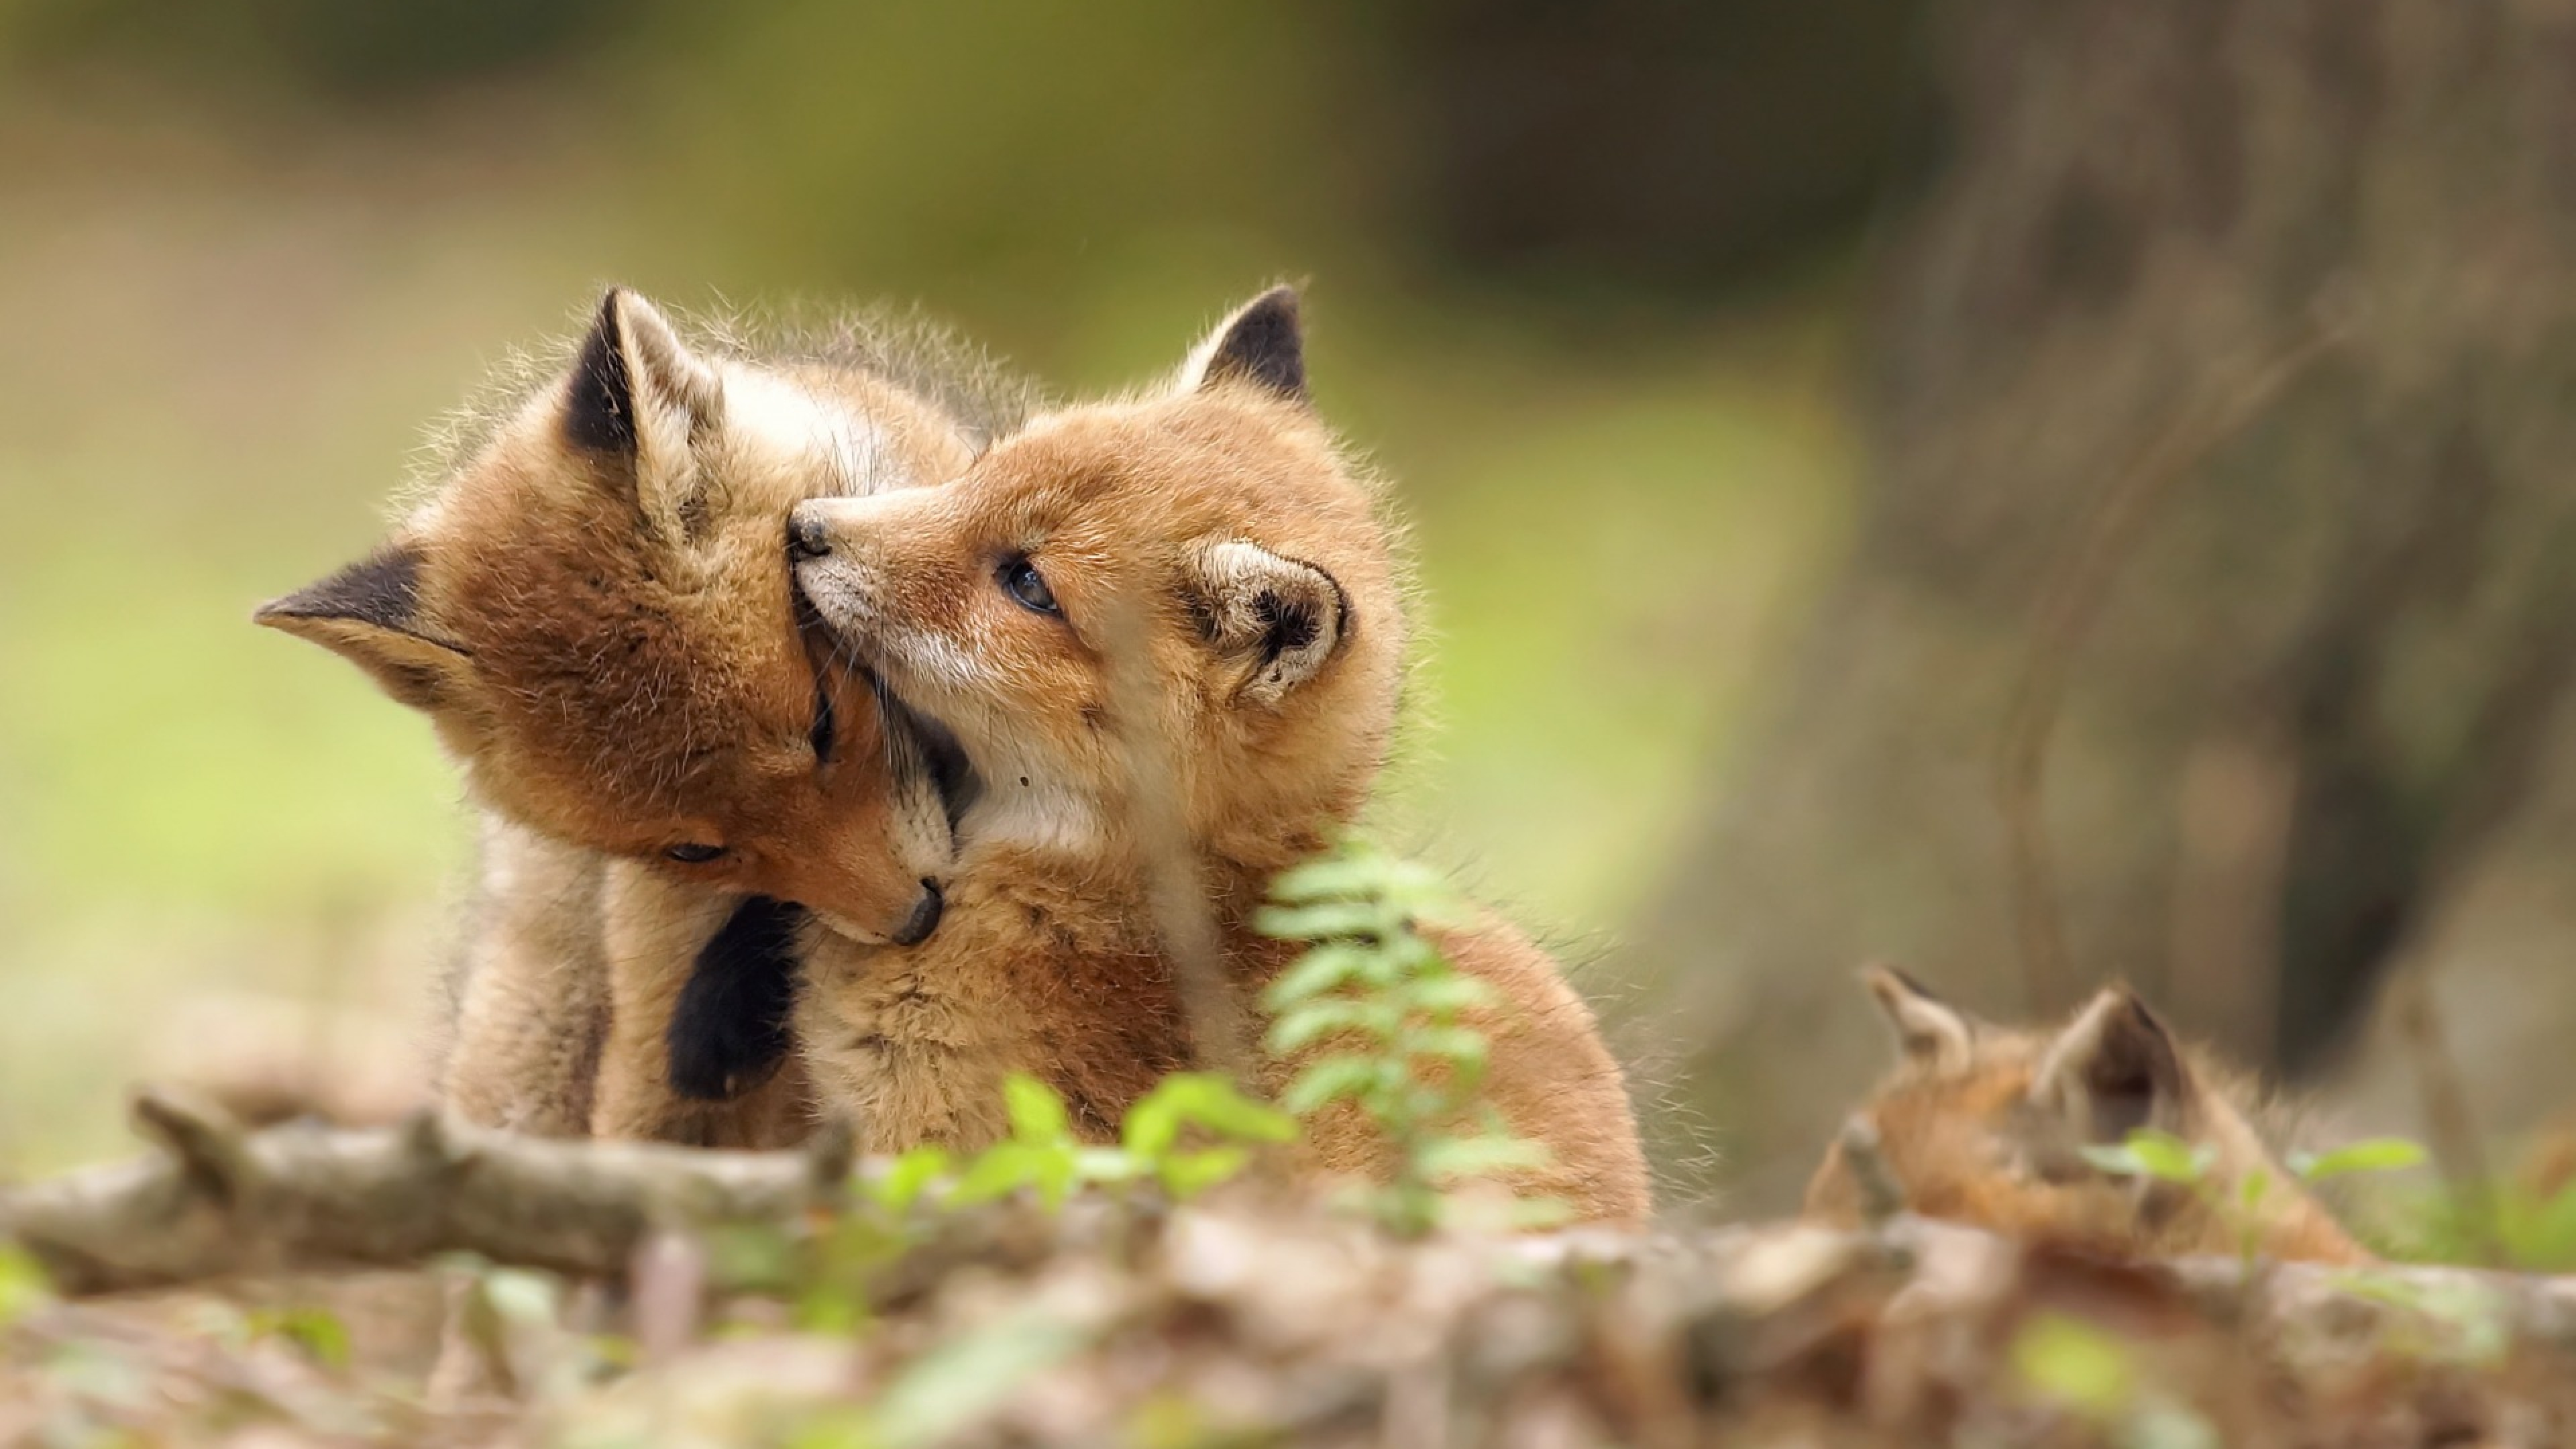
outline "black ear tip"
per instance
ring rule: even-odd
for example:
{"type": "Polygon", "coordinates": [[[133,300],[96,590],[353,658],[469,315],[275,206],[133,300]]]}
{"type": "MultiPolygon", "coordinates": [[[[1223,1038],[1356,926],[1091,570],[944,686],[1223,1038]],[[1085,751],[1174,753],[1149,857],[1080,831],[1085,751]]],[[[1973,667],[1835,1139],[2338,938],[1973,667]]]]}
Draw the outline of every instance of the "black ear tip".
{"type": "Polygon", "coordinates": [[[1303,355],[1299,294],[1293,286],[1283,284],[1269,289],[1239,310],[1227,325],[1208,360],[1206,378],[1233,378],[1247,381],[1285,397],[1303,401],[1307,395],[1307,378],[1303,355]]]}
{"type": "Polygon", "coordinates": [[[253,614],[253,621],[267,626],[294,619],[344,619],[390,629],[411,629],[418,604],[420,554],[408,546],[388,546],[297,592],[262,604],[253,614]]]}
{"type": "Polygon", "coordinates": [[[633,391],[620,319],[625,288],[612,286],[605,290],[594,322],[576,357],[563,417],[564,433],[573,444],[596,452],[631,455],[638,444],[633,418],[633,391]]]}
{"type": "Polygon", "coordinates": [[[1909,995],[1928,998],[1934,995],[1915,977],[1900,967],[1890,962],[1876,961],[1862,967],[1859,974],[1863,984],[1874,990],[1893,990],[1909,995]]]}
{"type": "Polygon", "coordinates": [[[2142,1033],[2161,1037],[2170,1035],[2162,1020],[2136,991],[2124,985],[2114,985],[2109,990],[2123,1019],[2131,1026],[2142,1033]]]}

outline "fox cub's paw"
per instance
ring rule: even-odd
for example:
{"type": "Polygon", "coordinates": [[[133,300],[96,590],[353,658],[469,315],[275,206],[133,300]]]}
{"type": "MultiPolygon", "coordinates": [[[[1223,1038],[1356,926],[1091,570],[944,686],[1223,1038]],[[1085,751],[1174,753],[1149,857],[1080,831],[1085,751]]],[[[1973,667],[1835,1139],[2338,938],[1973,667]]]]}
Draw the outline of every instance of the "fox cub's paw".
{"type": "Polygon", "coordinates": [[[681,1098],[709,1101],[730,1100],[766,1082],[777,1071],[789,1048],[789,1023],[798,968],[797,941],[806,914],[802,906],[756,895],[744,901],[700,953],[677,1001],[667,1032],[670,1086],[681,1098]]]}

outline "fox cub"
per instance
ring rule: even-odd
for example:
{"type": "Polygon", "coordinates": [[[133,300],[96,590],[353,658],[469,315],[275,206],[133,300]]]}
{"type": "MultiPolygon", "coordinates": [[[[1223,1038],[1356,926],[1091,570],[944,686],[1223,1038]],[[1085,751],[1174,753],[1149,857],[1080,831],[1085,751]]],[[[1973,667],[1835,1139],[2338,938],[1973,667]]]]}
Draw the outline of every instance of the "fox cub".
{"type": "MultiPolygon", "coordinates": [[[[1166,849],[1187,855],[1233,980],[1254,992],[1295,954],[1249,926],[1272,876],[1321,847],[1363,807],[1395,727],[1406,646],[1405,583],[1377,492],[1310,406],[1296,294],[1279,288],[1241,308],[1198,348],[1169,388],[1036,417],[946,486],[800,503],[789,525],[798,583],[822,621],[906,706],[953,731],[972,772],[943,927],[927,943],[867,953],[821,938],[809,955],[796,1032],[821,1095],[853,1106],[880,1150],[929,1139],[969,1147],[1001,1135],[1001,1074],[1026,1069],[1059,1088],[1088,1132],[1104,1138],[1158,1075],[1195,1059],[1149,882],[1166,849]],[[1146,838],[1158,811],[1171,817],[1170,840],[1146,838]]],[[[1441,939],[1456,963],[1498,988],[1489,1088],[1511,1129],[1550,1148],[1555,1164],[1530,1183],[1599,1220],[1638,1221],[1649,1211],[1647,1179],[1621,1074],[1583,1003],[1540,949],[1498,922],[1441,939]]],[[[1382,1173],[1381,1147],[1352,1117],[1318,1125],[1315,1166],[1335,1172],[1382,1173]]]]}
{"type": "MultiPolygon", "coordinates": [[[[2055,1032],[1996,1028],[1941,1000],[1897,970],[1875,966],[1863,978],[1896,1035],[1900,1063],[1861,1110],[1877,1133],[1880,1154],[1913,1212],[1976,1224],[2009,1236],[2127,1257],[2238,1252],[2250,1210],[2261,1251],[2278,1259],[2354,1263],[2371,1258],[2277,1160],[2251,1125],[2233,1082],[2176,1040],[2142,1001],[2125,987],[2106,988],[2055,1032]],[[2215,1154],[2205,1182],[2190,1184],[2110,1175],[2088,1162],[2082,1148],[2117,1144],[2148,1127],[2206,1146],[2215,1154]],[[2243,1208],[2243,1184],[2259,1172],[2269,1185],[2251,1209],[2243,1208]]],[[[1859,1216],[1860,1185],[1839,1142],[1808,1185],[1809,1216],[1848,1223],[1859,1216]]]]}
{"type": "Polygon", "coordinates": [[[783,1080],[738,1122],[693,1108],[688,1099],[730,1097],[785,1053],[786,978],[768,962],[807,909],[856,941],[917,941],[936,925],[953,845],[929,745],[882,709],[863,676],[829,662],[794,593],[785,541],[787,511],[806,497],[900,488],[955,476],[991,435],[1017,423],[1025,398],[966,351],[925,330],[851,325],[804,338],[687,337],[641,296],[610,289],[569,365],[545,373],[472,428],[442,483],[370,558],[260,610],[256,619],[349,657],[399,701],[428,712],[485,814],[482,908],[461,980],[441,1094],[467,1118],[531,1130],[726,1141],[800,1132],[807,1115],[796,1083],[783,1080]],[[719,1031],[664,1038],[675,1016],[719,1031]]]}

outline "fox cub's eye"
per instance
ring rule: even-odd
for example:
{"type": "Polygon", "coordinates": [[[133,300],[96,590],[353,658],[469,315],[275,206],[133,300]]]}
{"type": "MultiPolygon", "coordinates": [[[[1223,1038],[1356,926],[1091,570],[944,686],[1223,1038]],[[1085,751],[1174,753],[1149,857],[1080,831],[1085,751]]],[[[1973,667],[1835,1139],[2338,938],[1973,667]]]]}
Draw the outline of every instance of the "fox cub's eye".
{"type": "Polygon", "coordinates": [[[724,846],[694,843],[685,843],[668,847],[663,852],[665,857],[673,861],[686,864],[700,864],[717,860],[728,853],[724,846]]]}
{"type": "Polygon", "coordinates": [[[1005,562],[997,572],[997,580],[1006,593],[1023,606],[1035,612],[1052,615],[1061,614],[1057,601],[1042,575],[1027,558],[1021,557],[1005,562]]]}

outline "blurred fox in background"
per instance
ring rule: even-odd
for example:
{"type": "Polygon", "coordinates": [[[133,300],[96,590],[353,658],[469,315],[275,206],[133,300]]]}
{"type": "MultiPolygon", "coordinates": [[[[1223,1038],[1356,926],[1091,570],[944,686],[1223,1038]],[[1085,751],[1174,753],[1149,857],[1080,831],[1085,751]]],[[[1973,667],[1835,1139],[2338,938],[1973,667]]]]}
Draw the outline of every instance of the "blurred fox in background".
{"type": "MultiPolygon", "coordinates": [[[[2253,1125],[2249,1092],[2238,1080],[2178,1041],[2143,1001],[2125,987],[2107,987],[2055,1031],[1995,1027],[1942,1000],[1897,970],[1879,965],[1863,973],[1865,984],[1894,1031],[1901,1061],[1859,1111],[1875,1133],[1878,1156],[1913,1213],[1977,1225],[2012,1237],[2123,1256],[2238,1252],[2250,1240],[2272,1258],[2351,1263],[2372,1259],[2279,1161],[2253,1125]],[[2115,1173],[2092,1161],[2085,1149],[2118,1146],[2139,1130],[2159,1131],[2207,1148],[2208,1164],[2198,1183],[2115,1173]]],[[[1808,1185],[1805,1208],[1810,1217],[1846,1223],[1859,1220],[1865,1189],[1848,1145],[1837,1141],[1808,1185]]]]}

